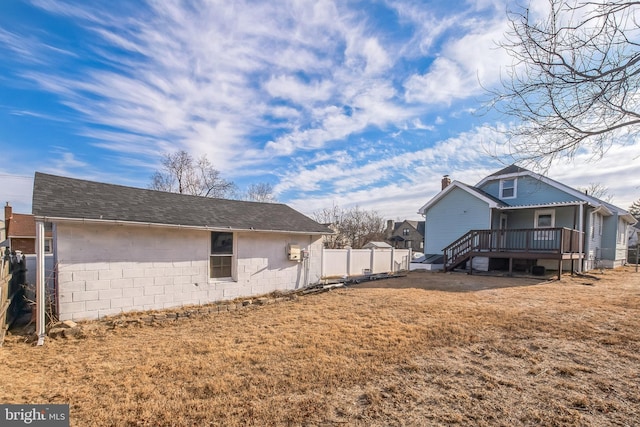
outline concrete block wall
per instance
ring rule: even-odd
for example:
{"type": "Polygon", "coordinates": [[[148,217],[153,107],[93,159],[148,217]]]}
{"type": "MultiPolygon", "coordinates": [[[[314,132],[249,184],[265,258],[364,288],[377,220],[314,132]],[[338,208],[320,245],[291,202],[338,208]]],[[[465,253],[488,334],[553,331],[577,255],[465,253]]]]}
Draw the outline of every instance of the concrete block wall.
{"type": "Polygon", "coordinates": [[[231,280],[217,280],[209,278],[210,231],[202,230],[150,227],[129,225],[61,223],[57,225],[56,238],[58,261],[58,291],[59,315],[61,320],[75,320],[94,319],[123,312],[170,308],[185,305],[200,304],[268,293],[277,290],[292,290],[320,280],[321,238],[273,233],[235,233],[235,277],[231,280]],[[288,261],[285,251],[287,243],[299,244],[311,252],[309,263],[288,261]]]}
{"type": "Polygon", "coordinates": [[[322,236],[316,236],[270,233],[239,233],[237,240],[237,293],[243,296],[264,294],[279,290],[294,290],[319,281],[321,277],[322,236]],[[286,248],[288,244],[297,245],[309,251],[309,261],[292,261],[288,259],[286,248]]]}

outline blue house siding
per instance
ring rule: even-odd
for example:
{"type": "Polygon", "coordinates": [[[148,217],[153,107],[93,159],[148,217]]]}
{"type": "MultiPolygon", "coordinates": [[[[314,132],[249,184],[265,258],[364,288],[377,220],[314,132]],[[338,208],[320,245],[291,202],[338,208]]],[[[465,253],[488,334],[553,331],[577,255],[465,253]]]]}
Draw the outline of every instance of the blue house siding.
{"type": "Polygon", "coordinates": [[[618,220],[617,215],[613,215],[604,218],[603,231],[601,254],[600,258],[607,259],[615,259],[615,252],[617,244],[616,240],[617,236],[617,230],[618,220]]]}
{"type": "MultiPolygon", "coordinates": [[[[583,261],[577,268],[580,272],[583,266],[588,269],[597,266],[608,268],[623,265],[627,256],[627,243],[625,231],[634,220],[630,214],[624,210],[546,177],[537,174],[512,164],[485,178],[474,186],[455,181],[424,205],[419,211],[426,216],[425,253],[441,253],[442,249],[472,229],[498,229],[505,226],[504,217],[507,229],[537,229],[537,213],[553,211],[554,218],[552,226],[579,230],[584,233],[584,238],[578,248],[570,248],[572,252],[579,249],[584,255],[583,261]],[[501,190],[505,195],[510,197],[502,197],[501,190]]],[[[509,247],[507,239],[517,234],[502,233],[498,235],[505,239],[503,248],[509,247]]],[[[533,240],[548,240],[537,236],[546,236],[542,231],[531,234],[533,240]]],[[[576,268],[574,260],[569,268],[576,268]]],[[[548,218],[540,217],[548,224],[548,218]]],[[[550,264],[552,269],[558,266],[550,264]]]]}
{"type": "MultiPolygon", "coordinates": [[[[499,218],[499,214],[507,214],[507,229],[514,229],[535,228],[535,212],[538,210],[551,210],[555,212],[555,223],[554,227],[578,228],[579,212],[576,212],[577,207],[571,206],[567,207],[555,207],[557,208],[548,207],[537,209],[524,209],[508,211],[500,211],[493,216],[499,218]]],[[[495,218],[493,224],[497,224],[495,218]]]]}
{"type": "MultiPolygon", "coordinates": [[[[538,205],[550,203],[566,202],[575,201],[576,197],[561,190],[529,176],[522,176],[517,177],[516,188],[516,198],[503,199],[510,205],[538,205]]],[[[500,199],[500,179],[487,182],[479,188],[487,193],[495,197],[500,199]]]]}
{"type": "Polygon", "coordinates": [[[425,254],[442,254],[442,249],[472,229],[490,229],[491,213],[488,203],[459,188],[455,188],[447,194],[436,204],[425,212],[425,254]]]}
{"type": "Polygon", "coordinates": [[[603,225],[603,230],[601,253],[600,259],[606,260],[603,266],[609,268],[624,265],[627,255],[627,239],[620,236],[621,234],[625,232],[626,224],[622,221],[616,212],[612,215],[604,218],[603,225]]]}

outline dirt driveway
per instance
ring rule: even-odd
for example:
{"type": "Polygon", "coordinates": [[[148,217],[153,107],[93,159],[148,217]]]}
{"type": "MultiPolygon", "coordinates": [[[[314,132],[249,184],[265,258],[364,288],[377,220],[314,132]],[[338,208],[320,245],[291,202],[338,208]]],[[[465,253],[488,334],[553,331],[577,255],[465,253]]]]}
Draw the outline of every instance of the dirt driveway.
{"type": "Polygon", "coordinates": [[[470,275],[463,272],[451,272],[413,271],[402,277],[370,281],[361,283],[353,286],[360,288],[389,288],[398,289],[413,288],[429,290],[436,290],[454,292],[468,292],[489,289],[516,287],[535,285],[549,281],[551,276],[547,277],[517,276],[510,277],[506,276],[500,276],[493,273],[481,273],[470,275]]]}

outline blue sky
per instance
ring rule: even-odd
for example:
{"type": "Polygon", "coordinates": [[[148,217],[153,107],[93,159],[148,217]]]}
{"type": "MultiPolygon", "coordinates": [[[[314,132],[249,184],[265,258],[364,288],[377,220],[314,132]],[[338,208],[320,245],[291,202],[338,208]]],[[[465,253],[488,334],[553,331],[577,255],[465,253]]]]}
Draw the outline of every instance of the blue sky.
{"type": "MultiPolygon", "coordinates": [[[[0,142],[4,161],[0,163],[0,202],[10,202],[18,212],[29,212],[34,171],[146,188],[164,153],[185,149],[196,157],[205,154],[226,178],[243,188],[252,183],[272,183],[278,199],[307,214],[334,205],[376,210],[388,219],[420,219],[417,210],[439,191],[443,174],[472,185],[510,162],[507,156],[496,159],[488,152],[506,153],[500,129],[510,125],[503,116],[477,113],[486,97],[481,86],[493,88],[511,59],[496,45],[506,30],[506,4],[501,1],[351,1],[307,0],[255,1],[178,0],[144,1],[112,0],[86,2],[54,0],[4,1],[0,3],[0,142]]],[[[549,177],[575,187],[598,183],[608,188],[615,204],[625,208],[640,197],[639,144],[637,138],[622,146],[614,145],[601,161],[591,161],[592,153],[580,152],[572,163],[563,159],[550,168],[549,177]]]]}

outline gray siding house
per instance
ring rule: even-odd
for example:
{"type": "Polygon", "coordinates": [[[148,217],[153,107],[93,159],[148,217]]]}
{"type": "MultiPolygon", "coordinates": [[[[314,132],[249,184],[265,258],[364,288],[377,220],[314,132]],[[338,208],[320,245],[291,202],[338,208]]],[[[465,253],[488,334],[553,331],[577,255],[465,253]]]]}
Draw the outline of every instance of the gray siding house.
{"type": "Polygon", "coordinates": [[[627,261],[627,229],[637,221],[626,211],[554,180],[517,166],[511,165],[483,179],[473,186],[456,181],[451,182],[445,177],[442,191],[420,208],[419,213],[425,216],[425,254],[444,254],[444,269],[450,269],[466,264],[481,270],[504,267],[512,268],[523,264],[527,268],[540,265],[550,269],[577,269],[610,268],[622,265],[627,261]]]}
{"type": "Polygon", "coordinates": [[[424,221],[419,221],[405,220],[401,222],[395,222],[392,220],[388,220],[385,232],[386,236],[386,241],[395,248],[410,249],[415,252],[423,252],[424,246],[424,221]]]}

